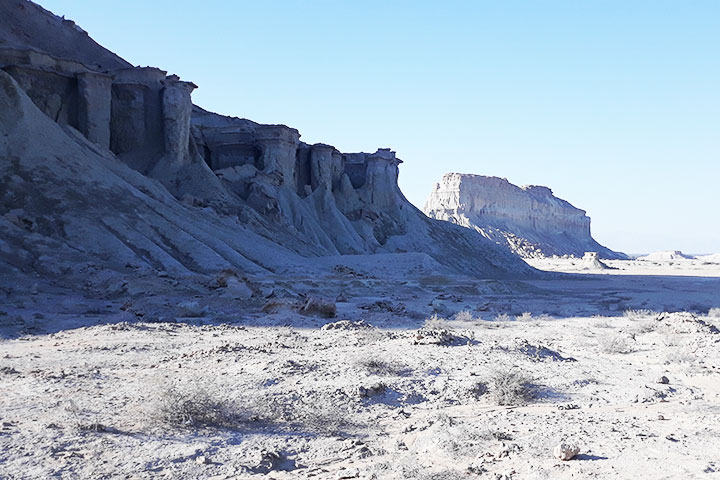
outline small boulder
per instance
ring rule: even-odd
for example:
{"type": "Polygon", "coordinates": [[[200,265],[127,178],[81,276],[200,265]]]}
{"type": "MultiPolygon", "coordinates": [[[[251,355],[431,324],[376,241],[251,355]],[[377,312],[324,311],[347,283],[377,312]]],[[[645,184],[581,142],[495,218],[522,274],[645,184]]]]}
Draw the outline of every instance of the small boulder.
{"type": "Polygon", "coordinates": [[[556,459],[563,461],[567,461],[573,458],[578,455],[580,450],[577,445],[564,442],[562,442],[553,449],[553,454],[556,459]]]}
{"type": "Polygon", "coordinates": [[[669,384],[669,380],[668,377],[664,376],[662,376],[658,378],[656,382],[659,384],[669,384]]]}
{"type": "Polygon", "coordinates": [[[387,390],[387,386],[383,383],[379,382],[366,386],[359,386],[357,390],[358,396],[362,398],[370,398],[377,395],[383,394],[387,390]]]}
{"type": "Polygon", "coordinates": [[[327,318],[331,318],[336,316],[337,311],[335,302],[331,300],[314,296],[309,296],[303,305],[300,309],[301,313],[305,314],[322,316],[327,318]]]}

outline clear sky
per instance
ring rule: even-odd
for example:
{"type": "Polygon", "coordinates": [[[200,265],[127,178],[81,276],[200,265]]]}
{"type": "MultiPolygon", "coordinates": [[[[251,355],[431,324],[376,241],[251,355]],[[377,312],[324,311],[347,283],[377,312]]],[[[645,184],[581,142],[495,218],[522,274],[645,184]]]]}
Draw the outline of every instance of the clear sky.
{"type": "Polygon", "coordinates": [[[589,212],[594,238],[613,249],[636,253],[677,248],[690,253],[720,252],[720,1],[680,0],[524,0],[467,1],[359,0],[148,1],[38,0],[45,8],[75,21],[100,43],[134,64],[158,66],[200,85],[193,95],[195,103],[209,110],[266,123],[283,123],[297,128],[307,143],[324,142],[350,153],[391,146],[405,162],[401,167],[400,185],[408,199],[421,208],[434,182],[450,171],[507,177],[512,183],[549,185],[556,195],[589,212]]]}

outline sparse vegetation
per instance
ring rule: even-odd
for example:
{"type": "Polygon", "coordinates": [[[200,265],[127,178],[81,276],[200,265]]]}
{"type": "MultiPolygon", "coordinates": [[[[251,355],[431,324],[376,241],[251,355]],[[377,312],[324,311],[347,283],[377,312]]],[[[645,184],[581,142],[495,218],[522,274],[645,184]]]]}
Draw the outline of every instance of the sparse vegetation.
{"type": "Polygon", "coordinates": [[[504,313],[502,313],[495,316],[494,321],[499,322],[504,322],[511,321],[512,319],[509,314],[504,313]]]}
{"type": "Polygon", "coordinates": [[[710,308],[708,312],[708,317],[716,318],[720,318],[720,307],[716,307],[714,308],[710,308]]]}
{"type": "Polygon", "coordinates": [[[634,340],[630,335],[622,333],[618,333],[616,334],[611,334],[600,338],[599,343],[600,351],[609,354],[625,354],[633,352],[635,348],[634,345],[634,340]]]}
{"type": "Polygon", "coordinates": [[[628,309],[623,312],[623,316],[627,318],[634,319],[645,318],[656,315],[658,313],[648,309],[628,309]]]}
{"type": "Polygon", "coordinates": [[[459,312],[454,316],[454,320],[460,322],[473,322],[478,320],[482,320],[479,318],[475,318],[470,310],[463,310],[459,312]]]}
{"type": "Polygon", "coordinates": [[[477,399],[487,394],[489,390],[487,384],[484,382],[478,381],[471,386],[470,390],[470,394],[472,397],[477,399]]]}
{"type": "Polygon", "coordinates": [[[649,333],[653,331],[657,328],[657,323],[653,320],[645,320],[643,321],[639,321],[631,327],[632,333],[635,335],[640,335],[649,333]]]}
{"type": "Polygon", "coordinates": [[[493,400],[499,405],[508,406],[521,405],[529,402],[535,398],[535,390],[532,384],[533,379],[527,375],[517,370],[504,370],[496,370],[490,377],[490,390],[493,400]]]}
{"type": "Polygon", "coordinates": [[[452,327],[449,321],[445,318],[441,317],[434,313],[433,315],[424,321],[423,328],[433,330],[451,330],[452,327]]]}
{"type": "Polygon", "coordinates": [[[239,419],[236,408],[231,402],[217,397],[213,394],[214,389],[197,381],[190,384],[184,384],[176,383],[166,386],[160,393],[156,408],[153,413],[153,420],[164,425],[177,428],[188,427],[231,427],[236,425],[239,419]]]}
{"type": "Polygon", "coordinates": [[[80,431],[91,432],[97,432],[106,431],[105,426],[98,422],[90,421],[88,412],[80,408],[73,399],[69,399],[64,403],[65,411],[71,416],[71,423],[74,428],[80,431]]]}
{"type": "Polygon", "coordinates": [[[369,374],[374,375],[396,376],[402,374],[405,368],[397,363],[393,362],[389,362],[378,358],[362,359],[357,363],[358,367],[364,370],[369,374]]]}
{"type": "Polygon", "coordinates": [[[533,316],[531,312],[523,312],[522,314],[515,317],[516,322],[517,321],[529,321],[533,320],[533,316]]]}

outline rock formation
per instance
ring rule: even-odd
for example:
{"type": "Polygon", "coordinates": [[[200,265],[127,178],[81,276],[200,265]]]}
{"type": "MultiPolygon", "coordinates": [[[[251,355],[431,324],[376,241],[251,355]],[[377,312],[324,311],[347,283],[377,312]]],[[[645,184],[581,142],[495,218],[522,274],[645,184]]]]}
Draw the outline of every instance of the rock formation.
{"type": "Polygon", "coordinates": [[[0,199],[0,267],[16,271],[71,270],[78,259],[110,266],[132,264],[164,271],[211,272],[233,267],[248,272],[310,271],[314,256],[413,252],[433,258],[439,269],[448,268],[483,277],[534,275],[534,271],[511,254],[471,230],[428,218],[406,200],[397,186],[400,161],[390,149],[379,149],[374,153],[342,153],[330,145],[303,143],[297,130],[283,125],[262,125],[248,120],[214,114],[192,104],[191,93],[197,86],[155,67],[136,67],[96,44],[82,29],[26,0],[0,0],[0,182],[3,186],[0,199]]]}
{"type": "Polygon", "coordinates": [[[638,257],[637,260],[662,262],[664,261],[687,260],[691,260],[696,258],[690,255],[684,254],[683,252],[676,250],[670,250],[668,251],[660,251],[652,253],[648,255],[638,257]]]}
{"type": "Polygon", "coordinates": [[[451,173],[444,175],[441,181],[435,185],[424,207],[424,211],[429,217],[444,220],[476,230],[487,238],[526,258],[560,255],[571,255],[581,257],[586,251],[598,252],[600,257],[610,259],[627,258],[624,254],[613,251],[597,243],[590,235],[590,219],[583,210],[574,207],[566,201],[555,197],[549,188],[541,186],[516,186],[501,178],[467,174],[451,173]]]}

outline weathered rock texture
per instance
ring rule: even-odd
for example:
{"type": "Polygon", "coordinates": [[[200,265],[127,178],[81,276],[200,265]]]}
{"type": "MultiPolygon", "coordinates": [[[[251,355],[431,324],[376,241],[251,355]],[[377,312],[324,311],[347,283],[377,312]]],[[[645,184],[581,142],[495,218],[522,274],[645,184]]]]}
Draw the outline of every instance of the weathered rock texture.
{"type": "Polygon", "coordinates": [[[142,268],[182,272],[215,272],[229,267],[248,272],[312,271],[313,257],[343,254],[418,253],[432,259],[439,271],[448,268],[483,277],[534,275],[534,270],[506,251],[471,230],[427,218],[404,198],[397,185],[400,161],[390,149],[379,149],[374,153],[342,153],[330,145],[303,143],[297,130],[283,125],[263,125],[243,119],[215,115],[191,104],[194,85],[155,67],[135,67],[95,43],[77,26],[25,0],[0,0],[0,231],[0,266],[18,271],[72,269],[79,258],[106,266],[137,265],[142,268]]]}
{"type": "Polygon", "coordinates": [[[489,239],[526,258],[556,255],[572,255],[582,257],[586,251],[598,252],[601,258],[626,258],[624,254],[613,251],[597,243],[592,237],[590,231],[590,219],[585,212],[554,196],[549,188],[541,186],[516,186],[501,178],[467,174],[450,173],[443,176],[441,181],[435,185],[424,207],[424,212],[432,218],[444,220],[476,230],[489,239]]]}

